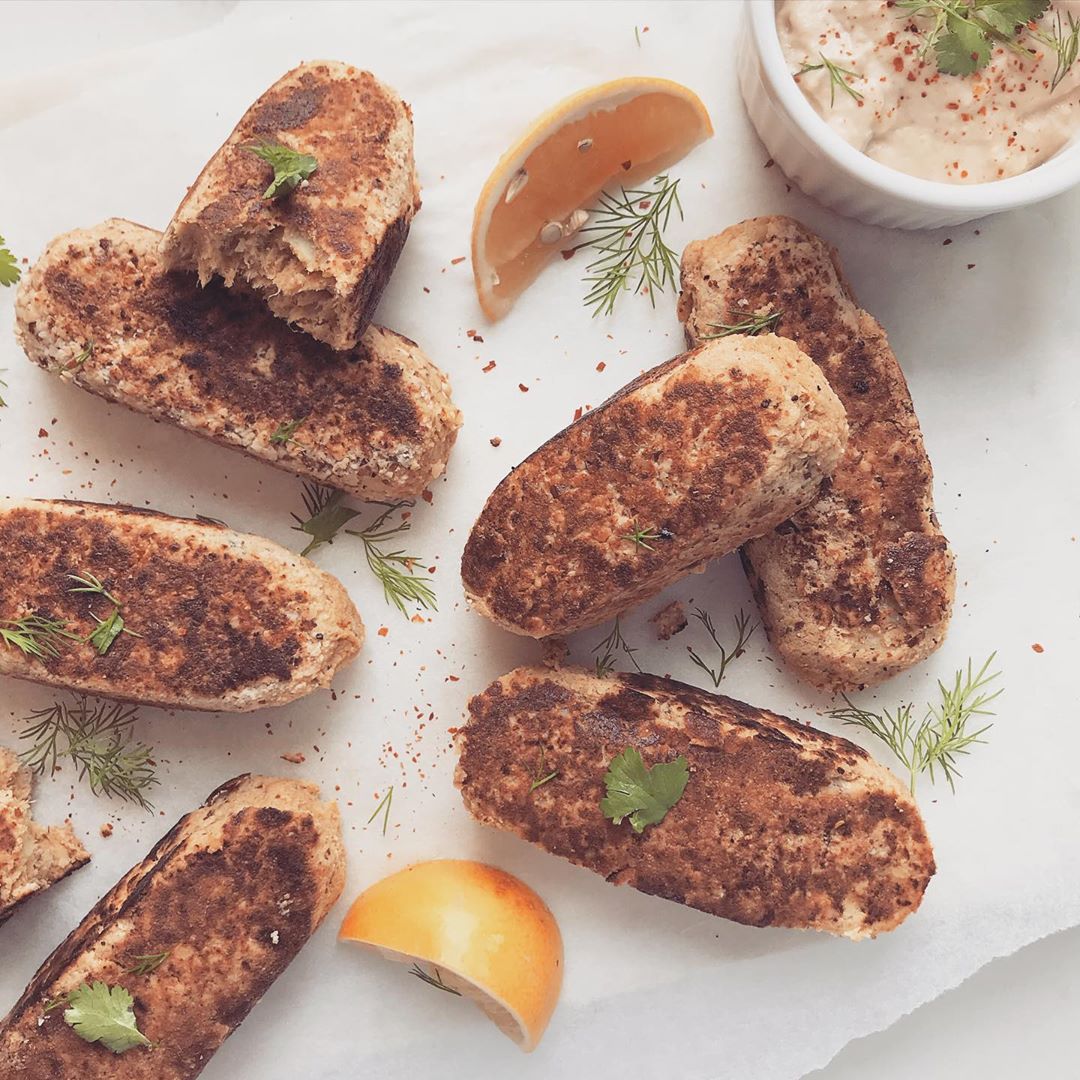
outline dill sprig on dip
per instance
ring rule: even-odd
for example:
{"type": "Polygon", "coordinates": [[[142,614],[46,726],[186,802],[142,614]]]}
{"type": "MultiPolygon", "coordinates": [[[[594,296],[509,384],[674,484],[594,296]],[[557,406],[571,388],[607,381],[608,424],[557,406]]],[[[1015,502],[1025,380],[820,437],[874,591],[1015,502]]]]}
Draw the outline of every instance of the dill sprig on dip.
{"type": "Polygon", "coordinates": [[[908,772],[910,791],[914,794],[918,776],[926,772],[932,784],[936,781],[935,770],[939,770],[954,792],[956,778],[961,776],[957,766],[957,758],[970,752],[971,746],[986,742],[982,737],[992,725],[988,723],[969,731],[969,725],[974,718],[995,715],[988,707],[1003,691],[999,688],[990,693],[987,688],[1000,676],[1000,672],[988,673],[996,654],[992,654],[976,673],[970,658],[965,669],[957,670],[951,686],[938,681],[940,701],[927,705],[923,719],[914,720],[912,703],[902,704],[893,710],[885,709],[878,713],[856,705],[844,694],[845,707],[830,710],[827,715],[846,724],[861,727],[885,743],[908,772]]]}
{"type": "Polygon", "coordinates": [[[693,648],[687,647],[690,658],[694,664],[707,674],[715,688],[719,687],[731,663],[743,655],[746,647],[758,626],[757,622],[751,623],[750,617],[742,608],[734,618],[736,634],[736,642],[729,648],[721,643],[710,614],[702,608],[696,608],[692,615],[701,622],[720,655],[719,666],[715,669],[708,665],[693,648]]]}
{"type": "Polygon", "coordinates": [[[30,744],[18,756],[37,775],[52,775],[64,760],[72,762],[78,770],[79,779],[87,781],[93,794],[119,798],[149,809],[152,805],[145,793],[158,783],[151,748],[135,740],[133,731],[138,712],[135,707],[119,703],[103,702],[91,705],[85,696],[68,701],[58,701],[47,707],[33,711],[25,718],[26,728],[19,737],[30,744]]]}
{"type": "Polygon", "coordinates": [[[620,295],[631,287],[634,294],[648,293],[651,302],[655,307],[655,294],[677,282],[678,255],[663,239],[673,211],[682,219],[683,214],[678,195],[679,181],[662,174],[653,180],[651,189],[620,189],[620,195],[602,193],[599,206],[590,211],[590,223],[580,229],[581,237],[588,237],[568,252],[590,247],[597,255],[586,267],[585,283],[590,287],[583,301],[595,316],[611,314],[620,295]]]}
{"type": "Polygon", "coordinates": [[[857,102],[861,102],[864,95],[848,82],[849,78],[861,79],[865,77],[854,71],[842,67],[819,51],[820,62],[816,63],[804,61],[800,69],[796,74],[796,78],[807,73],[823,70],[827,71],[830,81],[830,108],[835,105],[836,89],[840,89],[857,102]]]}

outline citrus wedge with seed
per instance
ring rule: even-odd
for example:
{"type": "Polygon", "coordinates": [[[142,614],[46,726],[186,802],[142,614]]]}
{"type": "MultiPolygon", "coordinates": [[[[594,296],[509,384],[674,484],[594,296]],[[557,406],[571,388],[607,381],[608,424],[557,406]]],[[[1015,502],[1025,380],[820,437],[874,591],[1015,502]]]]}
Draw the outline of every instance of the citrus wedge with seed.
{"type": "Polygon", "coordinates": [[[535,892],[517,878],[487,864],[463,860],[437,860],[414,865],[377,882],[358,897],[343,920],[338,938],[374,949],[390,960],[411,965],[411,972],[437,988],[474,1000],[505,1034],[527,1052],[534,1050],[554,1011],[562,983],[563,949],[560,931],[549,909],[535,892]]]}
{"type": "Polygon", "coordinates": [[[659,174],[713,134],[709,115],[699,97],[682,84],[658,78],[632,77],[601,84],[572,95],[538,118],[524,135],[503,155],[483,187],[475,209],[472,237],[472,260],[478,297],[484,313],[494,321],[505,315],[518,297],[587,220],[586,212],[606,186],[630,186],[659,174]]]}

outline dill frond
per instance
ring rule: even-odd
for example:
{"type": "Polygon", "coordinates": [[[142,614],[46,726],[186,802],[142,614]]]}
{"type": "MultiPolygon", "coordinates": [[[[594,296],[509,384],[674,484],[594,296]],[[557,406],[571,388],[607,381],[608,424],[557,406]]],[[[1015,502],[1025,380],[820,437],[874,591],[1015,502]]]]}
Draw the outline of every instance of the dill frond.
{"type": "Polygon", "coordinates": [[[678,278],[678,254],[663,241],[673,211],[682,219],[683,214],[678,195],[679,181],[662,174],[654,179],[652,189],[620,189],[620,195],[602,193],[598,207],[589,212],[592,222],[581,229],[579,234],[590,237],[571,250],[589,247],[597,254],[587,266],[584,281],[589,287],[583,303],[594,315],[611,314],[620,295],[630,288],[636,294],[647,292],[654,307],[655,294],[675,285],[678,278]]]}
{"type": "Polygon", "coordinates": [[[987,706],[999,696],[1003,689],[988,690],[989,685],[1000,677],[1000,672],[988,673],[997,653],[991,655],[976,673],[970,658],[965,669],[958,670],[951,684],[938,683],[940,702],[928,704],[923,719],[915,722],[913,704],[902,704],[893,710],[883,709],[880,713],[858,706],[843,694],[845,707],[829,710],[827,715],[846,724],[862,728],[886,744],[908,773],[909,787],[914,795],[919,776],[926,772],[932,785],[936,782],[935,770],[939,771],[954,792],[956,779],[961,777],[957,763],[958,758],[969,753],[971,746],[986,742],[982,737],[993,725],[988,723],[969,731],[969,725],[974,718],[995,715],[987,706]]]}
{"type": "Polygon", "coordinates": [[[620,617],[616,617],[612,629],[607,636],[603,639],[591,650],[591,654],[601,653],[595,660],[595,671],[597,676],[603,678],[615,670],[615,663],[618,652],[622,652],[631,662],[639,673],[643,670],[638,663],[634,655],[639,650],[629,645],[621,633],[620,617]]]}
{"type": "Polygon", "coordinates": [[[18,737],[30,744],[18,756],[37,775],[51,775],[64,759],[70,760],[78,770],[79,779],[87,781],[92,793],[135,803],[147,810],[152,806],[145,793],[158,783],[151,748],[134,740],[133,728],[139,713],[135,707],[118,703],[100,702],[92,706],[85,696],[68,702],[59,701],[48,707],[31,712],[25,719],[28,726],[18,737]]]}
{"type": "Polygon", "coordinates": [[[718,688],[724,677],[730,664],[743,655],[748,644],[759,624],[755,621],[752,625],[750,617],[742,608],[734,618],[736,633],[736,643],[729,648],[721,643],[710,614],[702,608],[696,608],[692,615],[701,622],[720,655],[719,667],[715,669],[709,666],[693,648],[686,647],[692,662],[707,674],[711,680],[714,688],[718,688]]]}

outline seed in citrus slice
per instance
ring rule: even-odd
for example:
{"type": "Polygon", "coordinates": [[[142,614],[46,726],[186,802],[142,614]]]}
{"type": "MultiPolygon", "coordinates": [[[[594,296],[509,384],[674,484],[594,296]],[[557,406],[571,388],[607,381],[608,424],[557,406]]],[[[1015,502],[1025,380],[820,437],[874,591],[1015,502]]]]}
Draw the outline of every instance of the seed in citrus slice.
{"type": "Polygon", "coordinates": [[[481,863],[463,860],[437,860],[414,865],[376,883],[359,896],[344,918],[338,938],[374,948],[393,961],[414,965],[425,980],[474,1000],[503,1032],[527,1052],[534,1049],[548,1024],[562,985],[563,949],[560,931],[549,909],[535,892],[511,874],[481,863]]]}
{"type": "Polygon", "coordinates": [[[613,185],[631,186],[662,172],[714,132],[707,111],[697,95],[679,83],[657,78],[632,77],[601,84],[572,95],[538,118],[524,135],[503,155],[483,187],[475,209],[472,237],[472,260],[478,297],[483,310],[492,320],[501,318],[556,253],[569,246],[600,192],[613,185]]]}

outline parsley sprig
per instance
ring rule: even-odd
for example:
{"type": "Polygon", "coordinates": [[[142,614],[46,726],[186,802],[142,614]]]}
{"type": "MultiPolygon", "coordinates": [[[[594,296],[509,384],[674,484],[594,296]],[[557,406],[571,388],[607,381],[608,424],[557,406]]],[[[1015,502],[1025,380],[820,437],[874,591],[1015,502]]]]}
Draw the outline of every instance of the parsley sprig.
{"type": "Polygon", "coordinates": [[[1022,56],[1030,57],[1031,53],[1018,41],[1031,24],[1041,18],[1049,6],[1050,0],[898,0],[896,6],[905,13],[905,18],[915,19],[923,40],[922,54],[934,51],[939,71],[946,74],[965,76],[980,70],[989,63],[994,45],[1001,45],[1022,56]]]}
{"type": "Polygon", "coordinates": [[[16,258],[6,245],[4,238],[0,235],[0,285],[8,287],[17,283],[22,275],[16,258]]]}
{"type": "Polygon", "coordinates": [[[651,189],[620,189],[619,196],[604,192],[600,197],[599,206],[590,211],[590,223],[579,231],[586,238],[569,252],[591,247],[597,256],[587,265],[584,281],[589,287],[583,302],[594,316],[611,314],[622,292],[632,289],[633,294],[647,293],[654,307],[656,293],[664,291],[669,284],[674,287],[678,278],[678,255],[663,239],[673,211],[682,219],[683,214],[678,195],[679,182],[661,174],[653,180],[651,189]]]}
{"type": "Polygon", "coordinates": [[[69,761],[77,768],[79,780],[87,780],[92,793],[134,803],[147,810],[152,807],[146,793],[158,783],[152,748],[134,740],[134,725],[139,713],[135,707],[118,703],[100,702],[92,706],[84,696],[69,701],[58,701],[47,707],[31,712],[23,721],[28,725],[18,737],[30,744],[18,756],[37,775],[53,775],[62,761],[69,761]]]}
{"type": "Polygon", "coordinates": [[[627,817],[634,832],[641,835],[647,826],[659,824],[684,793],[689,777],[688,759],[681,755],[672,762],[654,764],[651,768],[646,766],[639,751],[634,747],[628,747],[613,759],[604,778],[607,793],[600,803],[601,812],[617,826],[627,817]]]}
{"type": "Polygon", "coordinates": [[[307,518],[292,514],[297,524],[293,528],[306,534],[311,538],[301,553],[305,557],[322,545],[329,544],[342,532],[361,541],[369,568],[382,585],[386,601],[408,615],[406,604],[413,604],[422,609],[437,610],[436,597],[429,577],[415,575],[415,567],[422,564],[420,557],[407,554],[403,549],[385,550],[385,544],[409,531],[411,524],[405,517],[394,526],[386,524],[392,514],[412,505],[406,502],[375,503],[385,508],[363,529],[346,528],[362,511],[346,505],[344,493],[324,485],[305,483],[303,497],[307,518]]]}
{"type": "Polygon", "coordinates": [[[965,669],[958,670],[950,686],[938,681],[940,701],[927,705],[923,718],[916,722],[912,703],[902,704],[893,710],[885,709],[878,713],[856,705],[844,694],[845,707],[830,710],[827,715],[844,723],[862,728],[885,743],[908,772],[910,790],[914,795],[918,776],[927,772],[932,785],[936,781],[935,770],[939,770],[954,792],[956,778],[961,776],[957,766],[958,757],[969,754],[971,746],[986,742],[982,737],[993,724],[985,724],[974,730],[969,730],[972,719],[995,715],[988,707],[1001,693],[1001,688],[989,692],[988,687],[1000,676],[1000,672],[988,673],[996,654],[992,654],[976,673],[970,658],[965,669]]]}
{"type": "Polygon", "coordinates": [[[318,164],[313,156],[299,152],[287,146],[264,139],[244,147],[244,148],[272,166],[274,173],[273,179],[262,196],[265,200],[277,199],[289,194],[316,171],[318,164]]]}
{"type": "Polygon", "coordinates": [[[64,1020],[80,1038],[90,1043],[98,1042],[116,1055],[136,1047],[150,1047],[152,1043],[138,1028],[133,1009],[134,999],[128,990],[121,986],[111,987],[97,979],[91,984],[83,983],[66,996],[64,1020]]]}

